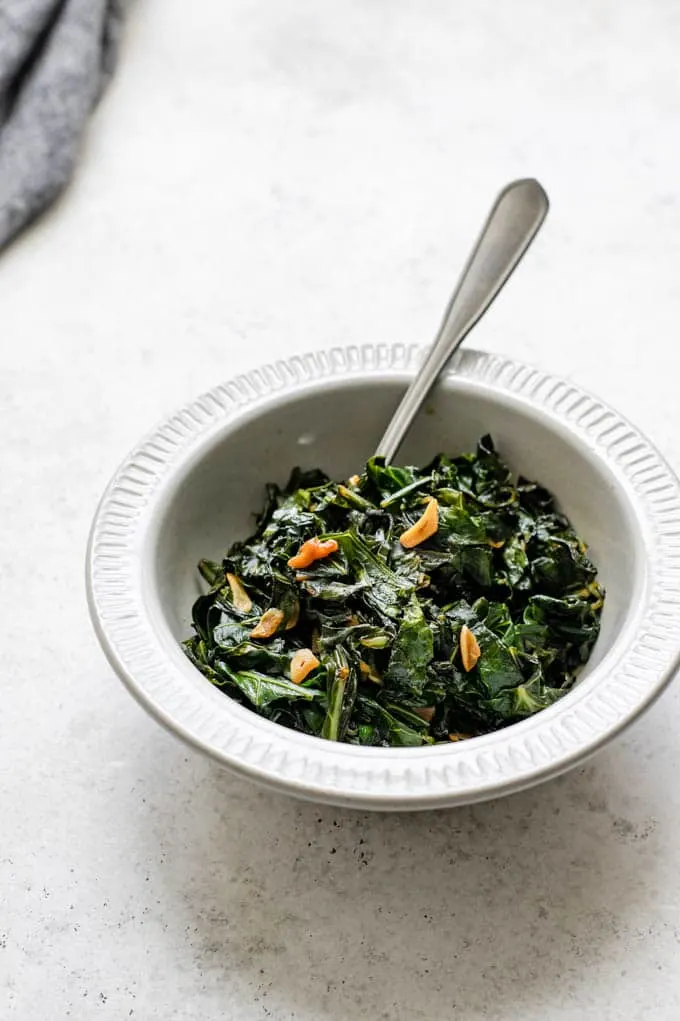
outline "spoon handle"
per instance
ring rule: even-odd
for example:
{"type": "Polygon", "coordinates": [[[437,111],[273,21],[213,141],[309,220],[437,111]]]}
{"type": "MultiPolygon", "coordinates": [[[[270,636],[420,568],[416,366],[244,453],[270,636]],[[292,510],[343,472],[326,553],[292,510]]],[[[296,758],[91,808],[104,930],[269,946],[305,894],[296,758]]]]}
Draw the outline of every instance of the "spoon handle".
{"type": "Polygon", "coordinates": [[[384,456],[387,464],[394,458],[408,429],[435,382],[462,341],[491,304],[517,265],[538,231],[548,211],[548,197],[539,183],[531,178],[511,182],[499,194],[450,300],[437,335],[418,372],[396,410],[378,447],[377,454],[384,456]]]}

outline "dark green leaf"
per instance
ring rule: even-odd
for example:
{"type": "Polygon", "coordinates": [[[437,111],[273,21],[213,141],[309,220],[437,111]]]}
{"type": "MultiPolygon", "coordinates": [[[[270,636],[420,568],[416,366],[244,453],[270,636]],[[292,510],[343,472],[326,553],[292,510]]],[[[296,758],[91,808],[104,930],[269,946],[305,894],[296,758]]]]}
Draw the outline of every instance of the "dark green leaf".
{"type": "Polygon", "coordinates": [[[422,692],[427,680],[427,668],[433,657],[433,636],[415,594],[404,609],[402,621],[392,648],[385,680],[388,685],[395,690],[401,690],[416,694],[422,692]]]}
{"type": "Polygon", "coordinates": [[[321,692],[315,689],[296,684],[284,677],[267,675],[255,670],[230,671],[224,670],[232,681],[253,705],[259,708],[265,707],[281,698],[292,701],[301,700],[311,701],[321,697],[321,692]]]}

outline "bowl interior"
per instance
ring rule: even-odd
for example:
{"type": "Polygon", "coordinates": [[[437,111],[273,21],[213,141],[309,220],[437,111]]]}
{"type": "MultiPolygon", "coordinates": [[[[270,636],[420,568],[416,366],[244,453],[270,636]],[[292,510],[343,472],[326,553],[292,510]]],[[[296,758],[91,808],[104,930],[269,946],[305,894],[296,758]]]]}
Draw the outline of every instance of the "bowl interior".
{"type": "MultiPolygon", "coordinates": [[[[309,389],[281,394],[235,423],[226,422],[186,460],[156,508],[152,532],[154,539],[145,569],[149,608],[169,649],[190,634],[190,608],[200,590],[196,565],[201,556],[220,560],[230,543],[253,532],[254,515],[261,507],[265,482],[285,483],[293,466],[321,467],[332,477],[343,480],[363,466],[405,389],[403,380],[355,379],[319,383],[309,389]]],[[[600,637],[581,680],[607,655],[628,614],[634,612],[645,582],[645,557],[640,527],[623,488],[610,471],[577,435],[523,400],[453,376],[440,384],[412,429],[397,459],[403,463],[425,463],[441,450],[453,455],[473,448],[480,434],[491,433],[500,451],[513,470],[538,481],[554,493],[561,507],[588,545],[607,593],[600,637]]],[[[197,670],[194,683],[211,687],[197,670]]]]}

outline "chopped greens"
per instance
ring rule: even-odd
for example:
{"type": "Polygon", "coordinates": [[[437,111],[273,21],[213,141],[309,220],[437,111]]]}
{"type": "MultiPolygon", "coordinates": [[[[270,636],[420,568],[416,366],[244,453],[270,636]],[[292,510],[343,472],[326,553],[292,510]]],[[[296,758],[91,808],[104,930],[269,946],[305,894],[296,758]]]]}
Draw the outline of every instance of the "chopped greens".
{"type": "Polygon", "coordinates": [[[596,641],[604,595],[583,544],[544,488],[521,477],[516,483],[487,435],[480,440],[476,452],[450,459],[441,454],[424,468],[387,466],[382,458],[371,458],[362,474],[338,485],[321,472],[295,469],[285,489],[267,485],[265,505],[252,538],[234,544],[221,564],[203,560],[198,567],[210,588],[193,606],[194,635],[183,644],[188,657],[209,680],[234,699],[275,722],[329,740],[376,746],[417,746],[459,740],[499,729],[549,706],[569,690],[596,641]]]}

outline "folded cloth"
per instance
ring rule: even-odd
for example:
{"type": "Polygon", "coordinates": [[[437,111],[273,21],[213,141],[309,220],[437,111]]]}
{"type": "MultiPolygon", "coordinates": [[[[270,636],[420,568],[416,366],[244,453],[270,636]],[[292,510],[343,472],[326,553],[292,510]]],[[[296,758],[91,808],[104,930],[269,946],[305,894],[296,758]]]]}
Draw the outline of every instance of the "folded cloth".
{"type": "Polygon", "coordinates": [[[71,177],[78,153],[80,140],[89,115],[111,73],[119,34],[124,0],[0,0],[0,250],[19,231],[53,201],[71,177]]]}

